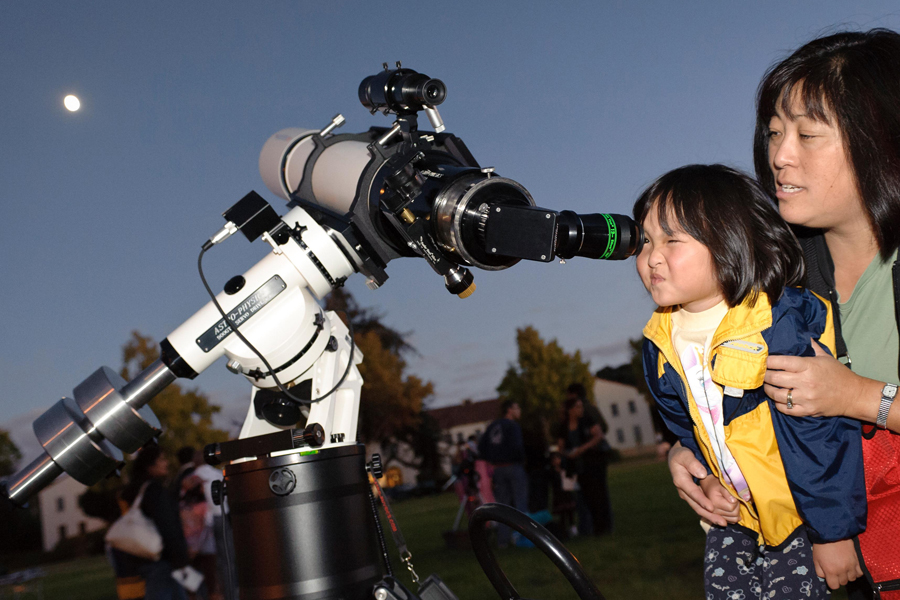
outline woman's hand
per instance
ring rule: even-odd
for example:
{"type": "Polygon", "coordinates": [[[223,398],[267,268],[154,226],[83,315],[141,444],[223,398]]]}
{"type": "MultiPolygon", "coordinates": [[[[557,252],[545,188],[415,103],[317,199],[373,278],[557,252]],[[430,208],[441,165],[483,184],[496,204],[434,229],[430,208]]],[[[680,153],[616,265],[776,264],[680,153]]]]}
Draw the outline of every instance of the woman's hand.
{"type": "MultiPolygon", "coordinates": [[[[731,508],[717,496],[715,502],[707,496],[703,488],[694,483],[694,478],[703,479],[707,477],[706,467],[696,458],[691,450],[678,443],[669,451],[668,463],[671,474],[679,495],[701,518],[712,524],[723,527],[729,523],[720,512],[726,512],[731,508]]],[[[729,496],[736,509],[737,502],[729,496]]]]}
{"type": "Polygon", "coordinates": [[[817,575],[825,579],[829,588],[836,589],[858,578],[863,575],[858,560],[853,541],[848,539],[830,543],[820,544],[813,544],[813,557],[817,575]]]}
{"type": "Polygon", "coordinates": [[[764,390],[768,397],[772,399],[780,412],[793,416],[846,416],[874,423],[877,414],[882,384],[858,375],[827,353],[817,342],[813,341],[815,357],[777,356],[768,356],[764,390]],[[788,408],[788,395],[790,391],[792,407],[788,408]]]}

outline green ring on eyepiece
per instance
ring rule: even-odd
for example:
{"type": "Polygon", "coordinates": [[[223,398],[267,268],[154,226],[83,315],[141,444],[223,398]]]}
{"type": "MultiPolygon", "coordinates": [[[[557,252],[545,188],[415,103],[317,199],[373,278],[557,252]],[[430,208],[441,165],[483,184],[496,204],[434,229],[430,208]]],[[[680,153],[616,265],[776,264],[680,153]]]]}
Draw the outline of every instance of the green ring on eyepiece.
{"type": "Polygon", "coordinates": [[[607,223],[609,230],[607,247],[604,252],[600,257],[600,259],[608,259],[613,253],[617,244],[618,233],[616,223],[610,214],[602,214],[607,223]]]}

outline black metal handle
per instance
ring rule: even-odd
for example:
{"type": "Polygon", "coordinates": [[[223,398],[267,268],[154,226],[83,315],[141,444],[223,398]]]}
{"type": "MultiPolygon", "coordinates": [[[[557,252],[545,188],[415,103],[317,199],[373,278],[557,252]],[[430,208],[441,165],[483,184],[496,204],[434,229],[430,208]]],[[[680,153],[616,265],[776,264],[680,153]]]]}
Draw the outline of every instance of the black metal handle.
{"type": "Polygon", "coordinates": [[[492,503],[483,505],[474,511],[469,521],[469,537],[478,562],[492,584],[503,600],[518,600],[520,597],[500,567],[488,542],[486,524],[491,521],[496,521],[513,529],[528,539],[545,554],[549,557],[570,583],[581,600],[606,600],[583,570],[577,560],[556,537],[545,528],[520,511],[505,505],[492,503]]]}

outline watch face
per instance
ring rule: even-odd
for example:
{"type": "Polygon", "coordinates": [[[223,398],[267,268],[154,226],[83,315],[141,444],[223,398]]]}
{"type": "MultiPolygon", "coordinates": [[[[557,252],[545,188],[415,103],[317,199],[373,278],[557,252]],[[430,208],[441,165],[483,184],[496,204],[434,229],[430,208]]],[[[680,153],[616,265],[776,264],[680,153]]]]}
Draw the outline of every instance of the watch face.
{"type": "Polygon", "coordinates": [[[887,398],[893,398],[897,395],[898,386],[892,384],[888,384],[883,387],[882,395],[887,398]]]}

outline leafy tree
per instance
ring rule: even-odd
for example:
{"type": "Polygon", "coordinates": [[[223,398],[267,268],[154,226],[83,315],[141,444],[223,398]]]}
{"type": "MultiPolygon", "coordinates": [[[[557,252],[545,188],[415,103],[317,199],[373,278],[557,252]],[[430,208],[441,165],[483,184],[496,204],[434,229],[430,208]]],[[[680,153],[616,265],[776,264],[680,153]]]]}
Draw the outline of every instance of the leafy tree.
{"type": "Polygon", "coordinates": [[[632,362],[628,362],[615,367],[609,366],[605,366],[596,372],[596,377],[602,379],[634,386],[636,385],[635,375],[632,362]]]}
{"type": "MultiPolygon", "coordinates": [[[[0,547],[0,563],[4,561],[2,557],[28,551],[39,550],[41,537],[38,503],[35,497],[25,508],[14,508],[11,502],[0,501],[0,540],[4,540],[0,547]]],[[[22,454],[11,438],[8,432],[0,429],[0,478],[14,474],[18,461],[22,458],[22,454]]],[[[4,567],[0,564],[0,574],[4,567]]]]}
{"type": "Polygon", "coordinates": [[[385,453],[384,463],[394,460],[419,469],[421,479],[441,479],[439,453],[436,446],[440,438],[439,428],[423,409],[423,401],[433,393],[433,384],[407,373],[404,355],[416,351],[406,340],[409,334],[392,329],[382,322],[383,316],[372,309],[360,307],[350,293],[339,287],[326,298],[326,309],[341,313],[352,325],[355,342],[365,357],[359,368],[363,381],[360,403],[359,435],[362,440],[380,442],[385,453]],[[415,461],[406,460],[400,450],[399,442],[407,443],[415,455],[415,461]]]}
{"type": "Polygon", "coordinates": [[[363,380],[360,407],[360,436],[362,440],[385,441],[403,431],[416,430],[421,425],[423,401],[433,393],[433,385],[405,372],[407,364],[402,355],[415,351],[405,338],[410,334],[399,332],[385,325],[381,320],[383,316],[370,309],[360,307],[350,293],[340,287],[331,293],[326,301],[326,308],[342,314],[351,321],[355,342],[363,354],[364,360],[359,367],[363,380]]]}
{"type": "Polygon", "coordinates": [[[558,421],[566,388],[573,383],[583,383],[588,395],[588,402],[593,400],[593,378],[587,362],[582,359],[580,351],[570,354],[566,353],[555,340],[546,343],[535,328],[529,326],[516,330],[518,355],[516,364],[510,365],[497,389],[501,399],[513,399],[522,407],[523,429],[531,421],[538,420],[548,423],[558,421]]]}
{"type": "Polygon", "coordinates": [[[18,462],[22,457],[21,452],[12,440],[8,432],[4,430],[0,430],[0,477],[12,475],[18,462]]]}

